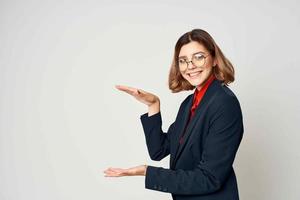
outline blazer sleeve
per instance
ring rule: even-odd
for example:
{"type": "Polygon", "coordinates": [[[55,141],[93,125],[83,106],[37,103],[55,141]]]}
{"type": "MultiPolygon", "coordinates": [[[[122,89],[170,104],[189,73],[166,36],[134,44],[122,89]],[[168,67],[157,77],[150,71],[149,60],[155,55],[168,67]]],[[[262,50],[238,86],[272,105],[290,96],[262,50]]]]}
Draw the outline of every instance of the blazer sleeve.
{"type": "Polygon", "coordinates": [[[170,135],[173,130],[174,125],[174,121],[169,127],[167,132],[166,133],[162,131],[162,125],[161,112],[159,112],[153,115],[149,116],[148,117],[148,112],[140,116],[140,118],[143,128],[145,136],[147,148],[151,159],[157,161],[158,161],[170,154],[170,135]]]}
{"type": "Polygon", "coordinates": [[[211,118],[208,135],[204,143],[201,161],[199,161],[193,170],[187,170],[179,169],[173,170],[160,167],[148,166],[147,168],[145,180],[145,187],[148,189],[171,193],[181,195],[199,195],[214,192],[221,188],[226,179],[230,174],[233,162],[243,134],[243,128],[242,115],[239,104],[237,99],[230,97],[223,101],[211,118]]]}

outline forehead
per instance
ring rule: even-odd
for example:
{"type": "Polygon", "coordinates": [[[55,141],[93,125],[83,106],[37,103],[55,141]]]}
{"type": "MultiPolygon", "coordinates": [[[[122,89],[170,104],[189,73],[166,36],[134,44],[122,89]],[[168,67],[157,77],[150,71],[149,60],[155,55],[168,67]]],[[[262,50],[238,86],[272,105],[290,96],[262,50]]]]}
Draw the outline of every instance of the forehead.
{"type": "Polygon", "coordinates": [[[189,43],[182,46],[179,53],[179,57],[191,57],[194,53],[198,52],[202,52],[203,54],[207,54],[208,52],[206,48],[201,44],[195,41],[193,41],[189,42],[189,43]]]}

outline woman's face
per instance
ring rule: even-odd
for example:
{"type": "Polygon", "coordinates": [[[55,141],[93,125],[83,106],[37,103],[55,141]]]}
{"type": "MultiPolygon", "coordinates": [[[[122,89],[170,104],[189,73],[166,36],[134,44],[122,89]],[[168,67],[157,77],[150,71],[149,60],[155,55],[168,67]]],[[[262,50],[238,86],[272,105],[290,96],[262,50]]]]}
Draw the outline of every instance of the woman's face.
{"type": "Polygon", "coordinates": [[[185,63],[181,61],[187,60],[185,61],[189,62],[187,68],[186,66],[186,62],[185,65],[181,65],[180,70],[181,74],[191,85],[195,86],[200,90],[201,88],[205,83],[213,72],[213,68],[216,64],[216,60],[211,56],[206,48],[201,44],[195,41],[192,41],[182,46],[179,53],[179,61],[183,63],[185,63]],[[188,61],[191,61],[194,54],[194,60],[199,60],[204,59],[203,62],[204,62],[203,66],[199,67],[193,66],[195,65],[188,61]],[[201,56],[205,56],[207,58],[205,58],[201,56]]]}

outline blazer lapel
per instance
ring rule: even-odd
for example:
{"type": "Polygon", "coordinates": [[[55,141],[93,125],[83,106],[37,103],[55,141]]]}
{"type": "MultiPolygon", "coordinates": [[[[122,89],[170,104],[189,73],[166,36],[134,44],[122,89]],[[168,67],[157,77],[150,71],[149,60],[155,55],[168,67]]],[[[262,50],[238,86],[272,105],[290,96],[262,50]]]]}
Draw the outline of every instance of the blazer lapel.
{"type": "Polygon", "coordinates": [[[172,166],[174,166],[181,153],[188,142],[190,140],[191,132],[196,123],[199,119],[201,117],[202,117],[207,108],[209,104],[213,99],[216,94],[216,90],[217,84],[220,84],[219,80],[215,79],[211,84],[204,95],[200,103],[196,109],[193,117],[191,118],[189,123],[186,128],[183,139],[183,143],[179,145],[179,139],[183,133],[186,124],[190,113],[190,109],[192,105],[194,95],[192,95],[186,106],[184,113],[184,116],[182,125],[176,138],[176,145],[175,156],[172,163],[172,166]]]}
{"type": "MultiPolygon", "coordinates": [[[[176,155],[179,148],[179,140],[183,133],[184,129],[184,128],[188,128],[186,126],[190,113],[190,109],[192,105],[193,101],[193,96],[195,95],[191,95],[185,107],[180,119],[178,120],[183,121],[181,122],[179,127],[177,133],[175,137],[175,150],[174,155],[176,155]]],[[[175,156],[171,162],[172,163],[173,163],[175,156]]]]}

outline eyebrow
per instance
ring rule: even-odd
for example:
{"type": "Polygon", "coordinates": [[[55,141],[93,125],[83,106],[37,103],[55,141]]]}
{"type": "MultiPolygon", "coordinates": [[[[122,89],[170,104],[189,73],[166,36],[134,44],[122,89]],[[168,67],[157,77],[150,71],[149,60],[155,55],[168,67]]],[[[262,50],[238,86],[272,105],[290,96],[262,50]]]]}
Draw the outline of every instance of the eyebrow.
{"type": "MultiPolygon", "coordinates": [[[[194,53],[193,52],[192,56],[199,53],[205,54],[205,52],[199,51],[194,53]]],[[[187,58],[187,56],[180,56],[177,58],[187,58]]]]}

